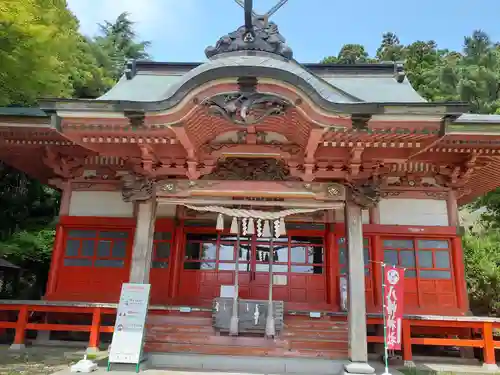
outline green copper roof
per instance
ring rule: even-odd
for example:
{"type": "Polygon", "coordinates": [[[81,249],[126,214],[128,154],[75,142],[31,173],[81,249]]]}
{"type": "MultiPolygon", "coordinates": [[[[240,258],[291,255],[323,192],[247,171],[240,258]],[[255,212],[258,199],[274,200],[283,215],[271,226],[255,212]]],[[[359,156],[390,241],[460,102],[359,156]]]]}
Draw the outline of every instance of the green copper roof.
{"type": "Polygon", "coordinates": [[[163,95],[173,84],[178,82],[182,79],[182,75],[176,74],[169,75],[165,74],[160,74],[149,72],[139,72],[130,80],[123,76],[114,87],[98,99],[101,100],[118,100],[141,101],[147,102],[161,100],[163,95]]]}
{"type": "Polygon", "coordinates": [[[45,112],[38,108],[24,107],[0,107],[0,116],[16,116],[39,117],[48,117],[48,116],[45,112]]]}
{"type": "Polygon", "coordinates": [[[330,102],[345,103],[357,103],[361,102],[382,103],[392,102],[407,103],[421,103],[425,101],[413,88],[406,78],[399,83],[394,76],[394,66],[390,64],[331,65],[313,64],[306,64],[302,65],[294,61],[288,61],[262,56],[255,56],[227,55],[201,64],[193,63],[182,63],[178,64],[153,62],[136,62],[134,74],[128,77],[124,75],[112,89],[98,99],[103,100],[150,102],[160,101],[169,97],[185,82],[199,74],[208,72],[221,67],[248,69],[266,67],[295,75],[304,79],[325,99],[330,102]]]}
{"type": "Polygon", "coordinates": [[[420,96],[413,88],[410,83],[406,78],[402,83],[398,83],[392,74],[386,75],[377,74],[377,75],[341,75],[333,75],[323,78],[330,84],[360,99],[365,102],[374,102],[378,103],[389,102],[406,102],[410,103],[421,102],[425,102],[425,99],[420,96]]]}

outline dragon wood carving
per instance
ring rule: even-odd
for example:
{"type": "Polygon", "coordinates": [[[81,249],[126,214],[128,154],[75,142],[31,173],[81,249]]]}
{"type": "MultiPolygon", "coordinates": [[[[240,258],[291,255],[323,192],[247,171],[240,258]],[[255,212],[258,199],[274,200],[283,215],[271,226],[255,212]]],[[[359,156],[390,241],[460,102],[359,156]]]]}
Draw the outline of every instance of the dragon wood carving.
{"type": "Polygon", "coordinates": [[[270,116],[275,116],[284,115],[287,109],[291,107],[291,103],[276,96],[253,92],[242,92],[240,93],[228,94],[215,96],[204,102],[210,114],[220,116],[234,124],[247,126],[258,123],[270,116]]]}
{"type": "Polygon", "coordinates": [[[127,202],[140,201],[144,201],[148,200],[152,198],[154,194],[154,183],[151,179],[135,174],[128,173],[122,177],[123,184],[122,189],[122,195],[123,199],[127,202]]]}
{"type": "Polygon", "coordinates": [[[377,205],[381,198],[380,182],[370,179],[363,182],[349,182],[345,184],[350,188],[350,197],[353,202],[358,205],[362,207],[367,208],[377,205]]]}
{"type": "Polygon", "coordinates": [[[283,161],[274,159],[250,159],[228,158],[218,164],[213,172],[204,176],[203,179],[212,180],[231,180],[254,181],[299,181],[301,179],[291,176],[289,169],[283,161]]]}

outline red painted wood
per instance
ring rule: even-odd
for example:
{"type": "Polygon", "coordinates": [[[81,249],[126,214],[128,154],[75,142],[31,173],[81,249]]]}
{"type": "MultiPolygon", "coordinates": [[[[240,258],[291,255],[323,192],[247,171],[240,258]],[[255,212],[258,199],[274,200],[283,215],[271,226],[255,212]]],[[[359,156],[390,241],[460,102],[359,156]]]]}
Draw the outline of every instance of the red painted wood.
{"type": "Polygon", "coordinates": [[[171,273],[171,277],[169,295],[172,298],[176,298],[178,294],[181,273],[183,264],[182,265],[184,250],[184,220],[180,220],[175,228],[174,239],[174,244],[172,248],[172,252],[171,256],[172,260],[171,273]]]}
{"type": "Polygon", "coordinates": [[[382,268],[380,262],[383,262],[384,258],[382,245],[380,235],[376,235],[372,237],[371,245],[372,243],[372,253],[374,262],[372,268],[373,272],[374,292],[374,304],[377,308],[377,310],[381,310],[383,304],[382,285],[382,268]]]}
{"type": "Polygon", "coordinates": [[[101,314],[101,309],[99,308],[95,308],[92,317],[92,321],[90,333],[89,344],[89,348],[99,348],[100,336],[101,314]]]}
{"type": "Polygon", "coordinates": [[[28,322],[28,306],[21,306],[18,316],[16,326],[14,341],[15,342],[12,343],[21,345],[25,343],[26,326],[28,322]]]}
{"type": "Polygon", "coordinates": [[[155,314],[149,314],[147,322],[146,345],[146,351],[175,352],[184,352],[204,354],[235,355],[255,355],[285,357],[310,357],[347,358],[347,342],[348,338],[346,322],[341,322],[330,318],[312,319],[301,316],[285,316],[284,329],[275,340],[268,340],[262,337],[248,337],[240,336],[236,337],[222,336],[217,335],[211,326],[212,322],[209,312],[184,315],[177,313],[171,313],[166,316],[159,316],[155,314]]]}
{"type": "MultiPolygon", "coordinates": [[[[128,230],[133,234],[135,223],[134,218],[114,218],[61,216],[48,286],[47,300],[69,300],[115,302],[118,300],[121,284],[128,280],[130,255],[134,236],[130,235],[126,266],[122,269],[100,269],[89,267],[63,267],[63,256],[58,260],[58,249],[64,252],[65,236],[58,234],[66,229],[105,229],[128,230]]],[[[464,314],[467,310],[467,304],[463,271],[460,240],[456,235],[455,227],[396,226],[367,224],[363,227],[365,236],[369,239],[372,259],[377,261],[383,259],[382,249],[378,248],[377,238],[409,238],[449,239],[452,245],[453,281],[445,280],[406,280],[405,304],[407,313],[424,314],[441,314],[443,308],[447,308],[447,314],[464,314]]],[[[210,300],[219,294],[220,285],[234,283],[234,271],[205,271],[183,270],[185,235],[182,221],[176,225],[171,219],[159,219],[156,224],[158,228],[169,229],[173,231],[171,252],[168,269],[151,269],[152,303],[167,304],[175,300],[201,305],[211,304],[210,300]]],[[[322,305],[333,311],[339,310],[338,274],[339,275],[337,238],[345,235],[345,224],[332,224],[332,231],[325,239],[324,274],[287,274],[288,286],[274,286],[273,291],[274,298],[282,299],[306,308],[322,305]]],[[[255,273],[255,280],[250,280],[250,273],[240,272],[240,293],[243,298],[267,299],[268,287],[268,275],[264,273],[255,273]]],[[[371,276],[366,279],[366,295],[368,311],[379,311],[381,306],[380,285],[376,263],[371,265],[371,276]]],[[[293,235],[310,236],[325,235],[324,231],[293,231],[293,235]]],[[[214,228],[189,228],[189,233],[212,233],[214,228]]]]}
{"type": "Polygon", "coordinates": [[[170,240],[153,240],[152,268],[150,270],[151,295],[150,300],[151,304],[166,305],[170,298],[169,294],[172,270],[175,265],[174,261],[175,255],[173,251],[175,244],[175,233],[174,220],[167,218],[161,218],[156,221],[155,226],[155,233],[170,233],[171,237],[170,240]],[[170,258],[161,258],[157,252],[157,246],[163,244],[170,244],[170,258]],[[155,268],[155,262],[168,262],[168,268],[155,268]]]}
{"type": "Polygon", "coordinates": [[[456,290],[457,304],[459,309],[465,312],[469,310],[469,305],[467,289],[465,280],[464,261],[463,252],[462,241],[461,237],[456,237],[452,239],[452,258],[454,271],[456,290]]]}
{"type": "Polygon", "coordinates": [[[64,253],[64,227],[59,223],[56,228],[56,233],[55,237],[54,244],[48,278],[46,292],[47,295],[53,294],[56,290],[57,286],[57,282],[59,275],[59,271],[64,253]]]}
{"type": "Polygon", "coordinates": [[[326,288],[326,293],[327,295],[326,302],[331,305],[336,304],[338,305],[336,297],[338,292],[337,292],[339,287],[337,283],[338,275],[338,269],[337,265],[338,261],[338,250],[336,244],[336,239],[335,235],[331,230],[331,224],[328,224],[327,229],[327,233],[325,241],[325,245],[326,267],[325,266],[327,283],[326,288]]]}
{"type": "MultiPolygon", "coordinates": [[[[315,274],[292,272],[293,268],[307,262],[306,254],[303,261],[292,262],[291,250],[293,246],[298,247],[302,244],[292,244],[290,238],[300,237],[307,237],[313,234],[321,233],[321,237],[325,236],[323,231],[290,231],[288,243],[281,243],[280,246],[287,246],[287,263],[281,263],[289,270],[285,272],[279,269],[273,274],[286,276],[286,285],[273,285],[273,298],[277,300],[283,300],[287,302],[315,304],[326,304],[326,275],[328,271],[325,266],[325,254],[323,258],[323,274],[315,274]]],[[[193,302],[197,299],[207,301],[219,295],[221,285],[234,285],[234,271],[216,270],[222,264],[227,261],[213,260],[213,269],[202,269],[198,270],[188,269],[182,269],[179,281],[179,288],[184,298],[193,302]]],[[[264,300],[268,298],[269,286],[269,274],[263,271],[267,270],[268,260],[262,261],[256,258],[257,251],[256,247],[258,243],[269,245],[270,241],[257,241],[256,236],[246,245],[250,247],[250,261],[241,261],[241,266],[239,274],[239,285],[241,298],[258,299],[264,300]]],[[[194,228],[193,232],[189,227],[189,233],[214,233],[213,229],[194,228]]],[[[212,242],[218,249],[221,245],[219,236],[217,237],[217,242],[212,242]]],[[[275,262],[276,267],[279,268],[279,263],[275,262]]]]}
{"type": "Polygon", "coordinates": [[[60,224],[66,227],[79,228],[83,229],[88,226],[92,227],[105,228],[117,228],[115,229],[127,228],[134,229],[136,224],[134,218],[99,217],[89,216],[61,216],[59,219],[60,224]]]}

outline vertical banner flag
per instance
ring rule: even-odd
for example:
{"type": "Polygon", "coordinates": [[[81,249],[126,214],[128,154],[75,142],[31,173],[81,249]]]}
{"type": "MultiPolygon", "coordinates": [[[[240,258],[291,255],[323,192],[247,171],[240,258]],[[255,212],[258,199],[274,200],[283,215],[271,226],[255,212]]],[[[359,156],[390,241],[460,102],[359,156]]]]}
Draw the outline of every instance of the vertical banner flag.
{"type": "Polygon", "coordinates": [[[388,350],[401,350],[402,334],[403,308],[404,282],[404,269],[386,265],[384,268],[385,271],[384,278],[385,285],[384,290],[384,310],[386,326],[386,346],[388,350]]]}

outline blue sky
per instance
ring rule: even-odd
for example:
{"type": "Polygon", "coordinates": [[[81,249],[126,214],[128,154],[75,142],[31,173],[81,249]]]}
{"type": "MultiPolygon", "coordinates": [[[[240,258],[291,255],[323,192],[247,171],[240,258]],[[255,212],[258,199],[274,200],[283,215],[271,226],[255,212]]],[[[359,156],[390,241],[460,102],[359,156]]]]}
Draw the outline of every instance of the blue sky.
{"type": "MultiPolygon", "coordinates": [[[[474,29],[481,29],[487,32],[494,41],[500,41],[500,0],[409,0],[405,1],[369,0],[291,0],[273,17],[294,53],[295,58],[301,62],[318,62],[327,55],[335,55],[345,43],[358,43],[364,45],[372,56],[380,43],[382,34],[387,31],[395,32],[404,44],[419,40],[435,40],[440,47],[461,50],[464,35],[470,35],[474,29]]],[[[85,35],[94,35],[97,31],[97,23],[105,20],[114,20],[123,10],[130,13],[141,38],[153,42],[149,52],[156,61],[203,61],[205,47],[216,43],[219,37],[235,29],[243,23],[243,10],[232,0],[67,0],[70,8],[80,20],[81,30],[85,35]]],[[[278,0],[254,0],[254,7],[259,14],[268,10],[278,0]]]]}

